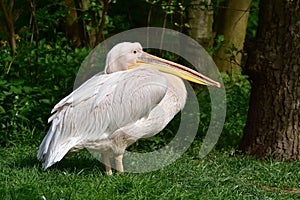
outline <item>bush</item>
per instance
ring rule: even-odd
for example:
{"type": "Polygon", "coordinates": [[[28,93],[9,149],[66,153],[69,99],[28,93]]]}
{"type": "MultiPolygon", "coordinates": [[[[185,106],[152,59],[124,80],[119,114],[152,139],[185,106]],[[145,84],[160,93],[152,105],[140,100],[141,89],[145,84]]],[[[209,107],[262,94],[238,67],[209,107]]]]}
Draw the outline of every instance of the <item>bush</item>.
{"type": "Polygon", "coordinates": [[[49,112],[50,105],[53,104],[53,96],[47,99],[45,96],[45,91],[38,87],[34,86],[28,86],[24,85],[24,80],[16,80],[12,82],[5,80],[1,80],[0,83],[1,92],[0,101],[1,102],[0,111],[1,126],[0,143],[1,146],[6,146],[14,144],[26,142],[26,143],[35,142],[36,132],[44,131],[45,127],[45,117],[49,112]]]}
{"type": "Polygon", "coordinates": [[[224,80],[225,80],[226,89],[227,97],[227,114],[226,121],[223,132],[224,135],[221,136],[219,144],[219,147],[221,147],[225,144],[231,144],[232,147],[235,147],[239,146],[242,136],[244,127],[246,123],[248,111],[251,86],[247,76],[239,75],[241,76],[233,76],[229,77],[226,74],[223,76],[227,76],[224,80]]]}
{"type": "Polygon", "coordinates": [[[86,48],[72,50],[64,38],[63,37],[54,42],[47,43],[45,39],[40,41],[37,49],[31,47],[32,45],[22,40],[18,47],[18,51],[13,57],[6,48],[0,50],[1,57],[0,64],[3,70],[1,77],[0,86],[1,91],[0,96],[0,117],[1,121],[0,142],[0,146],[7,146],[22,143],[36,143],[40,141],[41,136],[43,136],[48,128],[47,119],[53,106],[64,96],[72,91],[75,77],[78,69],[82,61],[90,50],[86,48]]]}
{"type": "MultiPolygon", "coordinates": [[[[248,109],[248,105],[250,93],[250,84],[248,81],[246,76],[240,75],[236,75],[230,76],[226,74],[222,74],[222,78],[226,89],[226,98],[227,110],[225,122],[222,132],[217,144],[216,148],[228,150],[233,148],[234,149],[238,148],[243,134],[243,130],[246,122],[248,109]]],[[[200,118],[198,130],[195,140],[192,145],[191,153],[198,156],[202,142],[206,134],[210,122],[211,114],[211,102],[209,93],[206,87],[196,87],[196,92],[199,104],[200,113],[199,114],[200,118]]],[[[131,151],[140,152],[147,152],[159,149],[166,145],[173,139],[177,131],[180,120],[180,114],[175,116],[175,117],[162,132],[150,138],[140,140],[129,148],[131,151]]]]}
{"type": "MultiPolygon", "coordinates": [[[[243,134],[243,130],[246,122],[248,109],[248,105],[250,94],[250,90],[251,86],[246,76],[237,74],[230,76],[222,72],[222,77],[226,91],[226,116],[224,126],[222,132],[218,141],[215,148],[218,150],[227,150],[238,149],[243,134]]],[[[211,116],[210,114],[211,110],[210,98],[208,90],[204,90],[197,93],[199,104],[201,110],[200,115],[200,121],[199,126],[198,133],[195,140],[192,145],[192,146],[188,152],[195,156],[198,156],[201,148],[202,143],[208,129],[209,124],[211,116]]]]}

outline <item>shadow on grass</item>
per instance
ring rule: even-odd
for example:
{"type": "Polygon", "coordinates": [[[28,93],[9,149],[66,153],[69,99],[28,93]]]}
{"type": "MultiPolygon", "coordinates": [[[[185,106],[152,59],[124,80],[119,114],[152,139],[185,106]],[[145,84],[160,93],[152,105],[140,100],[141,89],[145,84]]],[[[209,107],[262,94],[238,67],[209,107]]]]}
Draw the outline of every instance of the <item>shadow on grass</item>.
{"type": "Polygon", "coordinates": [[[73,172],[77,172],[82,170],[87,171],[92,171],[96,170],[99,171],[104,174],[105,173],[105,169],[102,163],[95,158],[88,152],[86,151],[87,152],[83,152],[73,153],[64,157],[60,162],[56,163],[48,169],[46,170],[50,170],[53,168],[57,169],[57,170],[73,172]]]}
{"type": "MultiPolygon", "coordinates": [[[[62,171],[66,171],[71,172],[78,173],[78,171],[87,171],[85,172],[94,171],[99,171],[99,172],[104,174],[105,173],[105,169],[102,163],[92,156],[89,152],[85,151],[81,152],[79,152],[70,154],[65,156],[60,162],[54,164],[54,165],[47,169],[47,171],[57,170],[62,171]]],[[[29,151],[23,152],[18,152],[17,157],[13,158],[7,160],[6,163],[10,168],[35,168],[39,169],[40,172],[44,171],[42,162],[38,161],[35,152],[31,150],[29,153],[29,151]]]]}

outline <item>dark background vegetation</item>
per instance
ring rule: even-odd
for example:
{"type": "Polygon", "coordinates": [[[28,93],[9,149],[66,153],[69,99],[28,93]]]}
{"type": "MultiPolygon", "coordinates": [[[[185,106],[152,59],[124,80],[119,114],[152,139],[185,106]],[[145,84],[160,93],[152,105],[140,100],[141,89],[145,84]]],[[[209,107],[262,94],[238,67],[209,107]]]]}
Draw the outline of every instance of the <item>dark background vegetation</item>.
{"type": "MultiPolygon", "coordinates": [[[[67,37],[67,31],[65,27],[66,17],[71,10],[61,0],[50,1],[46,0],[29,1],[21,0],[15,1],[14,10],[19,15],[15,23],[15,34],[17,45],[16,51],[12,52],[5,34],[4,30],[0,30],[0,65],[1,69],[0,90],[0,119],[1,123],[0,136],[0,146],[5,147],[22,144],[39,144],[49,126],[47,119],[53,106],[62,98],[72,91],[75,77],[81,63],[93,47],[85,43],[75,46],[73,40],[67,37]],[[33,17],[30,2],[34,2],[34,19],[33,17]]],[[[138,0],[130,1],[112,1],[109,6],[104,26],[100,36],[102,40],[122,31],[138,27],[153,26],[170,28],[186,33],[187,27],[183,26],[186,22],[186,13],[181,11],[181,6],[186,6],[190,1],[171,1],[172,5],[163,6],[155,1],[138,0]],[[147,18],[151,9],[152,15],[151,19],[147,18]],[[164,25],[164,19],[167,15],[167,19],[164,25]]],[[[225,84],[227,96],[227,117],[223,132],[217,147],[226,149],[237,148],[240,142],[247,114],[250,85],[246,77],[240,74],[233,74],[229,75],[222,73],[223,79],[225,84]]],[[[161,147],[173,137],[179,120],[177,116],[162,133],[145,141],[141,141],[130,148],[134,150],[145,151],[161,147]]],[[[210,120],[210,101],[208,91],[202,87],[196,88],[201,108],[199,129],[195,146],[199,146],[201,139],[205,134],[210,120]]],[[[246,44],[250,44],[255,35],[258,22],[258,0],[252,2],[248,24],[246,40],[246,44]]],[[[87,11],[82,17],[87,21],[101,22],[100,11],[104,9],[104,5],[95,0],[91,0],[87,11]],[[95,15],[99,18],[94,19],[95,15]]],[[[219,23],[218,19],[224,0],[214,0],[215,26],[219,23]]],[[[212,56],[223,41],[222,36],[216,34],[214,45],[209,51],[212,56]]]]}
{"type": "MultiPolygon", "coordinates": [[[[294,20],[289,11],[299,5],[299,0],[290,1],[276,0],[259,0],[252,0],[243,51],[231,44],[226,51],[231,61],[235,61],[236,54],[243,53],[243,58],[237,73],[221,73],[226,89],[227,113],[223,131],[215,149],[204,158],[199,158],[199,151],[210,121],[210,97],[206,87],[193,85],[199,101],[200,117],[198,133],[191,147],[175,162],[159,170],[142,174],[128,173],[106,176],[104,166],[88,152],[81,152],[67,156],[45,172],[36,158],[37,149],[49,126],[47,120],[54,105],[73,90],[74,82],[78,69],[85,58],[98,43],[115,34],[133,28],[150,26],[170,28],[189,35],[189,27],[187,9],[191,2],[190,0],[89,0],[89,5],[84,9],[77,9],[79,27],[69,27],[70,15],[74,10],[68,3],[73,2],[79,4],[86,0],[0,0],[0,123],[0,199],[154,199],[279,199],[299,199],[300,192],[299,185],[300,170],[298,161],[281,162],[268,155],[264,160],[258,160],[239,150],[246,121],[250,91],[258,80],[258,85],[266,85],[275,92],[279,90],[269,78],[268,83],[261,81],[275,72],[255,71],[256,65],[264,69],[273,64],[274,51],[269,54],[263,47],[282,51],[278,34],[288,33],[299,30],[299,16],[294,20]],[[262,29],[269,36],[274,36],[273,46],[269,46],[264,37],[260,38],[258,46],[265,56],[263,62],[255,62],[260,55],[248,57],[255,61],[250,64],[245,62],[252,49],[258,49],[255,37],[264,35],[262,29]],[[276,22],[282,22],[285,15],[296,22],[288,23],[269,26],[271,20],[266,16],[263,24],[258,22],[258,17],[272,15],[276,22]],[[4,22],[4,9],[14,22],[14,26],[11,30],[4,22]],[[241,74],[242,71],[249,67],[254,69],[256,79],[241,74]],[[258,16],[258,11],[263,8],[271,12],[258,16]],[[281,8],[291,7],[285,14],[281,8]],[[10,36],[15,38],[16,44],[11,43],[10,36]],[[98,37],[93,38],[87,33],[94,33],[98,37]],[[288,25],[289,31],[281,29],[288,25]],[[256,34],[258,27],[264,27],[256,34]],[[73,30],[80,30],[77,35],[73,30]]],[[[227,7],[225,2],[234,2],[238,5],[245,0],[212,0],[212,7],[204,3],[202,9],[209,11],[213,10],[213,45],[207,48],[209,54],[215,57],[221,47],[228,42],[223,34],[218,31],[224,19],[223,15],[226,10],[243,12],[245,10],[227,7]]],[[[145,140],[140,140],[129,149],[138,152],[152,151],[163,146],[173,138],[180,121],[179,113],[160,134],[145,140]]],[[[182,62],[176,56],[166,53],[150,52],[177,62],[182,62]]],[[[286,71],[279,85],[288,86],[290,69],[286,71]]],[[[261,102],[265,99],[273,100],[273,96],[263,96],[261,92],[253,102],[261,102]]],[[[259,107],[268,115],[273,115],[271,108],[259,107]]],[[[288,110],[282,102],[275,110],[288,110]]],[[[286,52],[279,52],[276,57],[295,50],[283,48],[286,52]]],[[[275,129],[274,134],[266,137],[280,140],[275,129]]],[[[271,120],[283,122],[284,117],[276,116],[271,120]]],[[[280,64],[274,69],[278,72],[285,66],[280,64]]],[[[249,141],[260,141],[260,136],[249,141]]],[[[286,44],[289,38],[281,38],[286,44]]],[[[260,129],[265,130],[263,126],[256,126],[260,129]]],[[[250,128],[257,125],[249,123],[250,128]]],[[[259,145],[268,147],[261,142],[259,145]]],[[[300,42],[295,40],[296,45],[300,42]]]]}

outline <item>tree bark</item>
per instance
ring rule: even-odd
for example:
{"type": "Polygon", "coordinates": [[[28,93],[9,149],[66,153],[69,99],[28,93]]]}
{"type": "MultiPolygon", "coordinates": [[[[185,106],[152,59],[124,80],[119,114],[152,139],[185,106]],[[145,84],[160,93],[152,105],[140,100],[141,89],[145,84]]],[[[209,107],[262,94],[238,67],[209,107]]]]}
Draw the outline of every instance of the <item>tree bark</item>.
{"type": "Polygon", "coordinates": [[[17,46],[16,43],[15,35],[14,26],[13,12],[14,0],[10,0],[6,5],[3,0],[0,0],[0,5],[3,15],[3,20],[5,24],[5,32],[11,48],[11,51],[14,53],[16,49],[17,46]]]}
{"type": "Polygon", "coordinates": [[[67,17],[66,30],[67,37],[73,41],[73,46],[74,48],[82,46],[87,46],[91,48],[95,47],[99,43],[104,39],[103,31],[105,28],[107,15],[109,7],[111,0],[97,0],[102,6],[101,14],[99,14],[98,10],[90,10],[89,6],[91,4],[90,0],[65,0],[65,5],[71,8],[70,13],[67,17]],[[92,19],[90,21],[84,20],[84,15],[89,13],[92,19]]]}
{"type": "Polygon", "coordinates": [[[300,22],[299,18],[300,8],[300,0],[260,0],[260,6],[259,25],[255,44],[253,49],[250,53],[245,72],[249,77],[252,83],[252,87],[247,121],[241,146],[243,151],[255,156],[262,158],[272,157],[282,160],[300,159],[300,66],[300,22]]]}
{"type": "Polygon", "coordinates": [[[212,29],[213,23],[213,11],[214,10],[210,9],[211,4],[211,0],[196,0],[191,2],[187,9],[188,15],[188,20],[190,28],[187,33],[195,40],[200,44],[207,50],[208,50],[212,47],[213,43],[213,37],[214,37],[212,29]],[[200,4],[204,2],[207,6],[203,5],[200,4]]]}
{"type": "MultiPolygon", "coordinates": [[[[84,34],[82,34],[82,31],[84,31],[82,23],[79,25],[77,13],[78,12],[76,8],[74,0],[65,0],[65,5],[70,8],[70,11],[68,15],[66,16],[65,31],[67,38],[71,40],[72,42],[72,46],[73,48],[77,48],[83,46],[83,42],[80,40],[84,39],[84,34]]],[[[78,8],[79,4],[77,1],[77,6],[78,8]]]]}
{"type": "Polygon", "coordinates": [[[246,32],[247,25],[251,0],[227,0],[226,3],[227,6],[224,10],[224,14],[220,20],[222,22],[224,22],[219,25],[221,26],[218,32],[218,34],[224,35],[225,42],[214,57],[214,60],[220,71],[226,72],[230,74],[237,72],[240,72],[240,67],[242,58],[242,54],[241,52],[243,49],[246,32]]]}

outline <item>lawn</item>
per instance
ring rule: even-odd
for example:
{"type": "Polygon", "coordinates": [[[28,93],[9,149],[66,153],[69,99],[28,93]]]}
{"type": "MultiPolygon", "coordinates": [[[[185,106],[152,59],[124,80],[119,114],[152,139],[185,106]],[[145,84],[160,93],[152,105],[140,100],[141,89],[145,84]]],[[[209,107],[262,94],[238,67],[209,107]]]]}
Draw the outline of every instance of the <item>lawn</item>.
{"type": "Polygon", "coordinates": [[[175,162],[168,166],[158,171],[141,174],[135,174],[127,173],[110,176],[105,175],[102,164],[94,158],[87,152],[77,153],[64,158],[63,161],[46,171],[42,171],[42,166],[36,159],[37,146],[22,145],[8,148],[1,148],[0,153],[0,199],[77,199],[250,199],[300,199],[300,164],[297,162],[288,162],[284,163],[271,160],[265,161],[258,161],[250,157],[237,154],[238,153],[215,151],[203,159],[200,159],[188,152],[175,162]]]}
{"type": "MultiPolygon", "coordinates": [[[[140,174],[127,173],[110,176],[105,175],[103,165],[87,152],[81,152],[66,157],[47,171],[43,171],[42,164],[37,161],[36,156],[38,146],[45,132],[37,128],[30,131],[23,129],[21,121],[8,121],[14,126],[10,129],[0,130],[0,144],[6,144],[0,150],[0,200],[16,199],[45,200],[72,199],[185,199],[221,199],[250,199],[266,200],[277,199],[300,199],[300,162],[280,162],[272,160],[262,161],[241,154],[229,149],[238,149],[246,119],[248,107],[248,102],[250,91],[250,85],[246,78],[242,76],[237,77],[223,77],[226,87],[227,116],[222,133],[215,150],[203,159],[197,157],[201,146],[200,142],[205,135],[210,119],[210,107],[209,94],[205,92],[199,92],[198,98],[202,112],[200,114],[199,130],[196,139],[186,153],[172,164],[158,171],[140,174]]],[[[179,118],[175,118],[162,133],[145,141],[140,141],[129,148],[133,151],[150,151],[165,145],[173,135],[179,118]]],[[[29,120],[30,125],[36,125],[35,121],[29,120]]],[[[32,115],[29,119],[36,119],[32,115]]],[[[5,115],[6,119],[11,119],[5,115]]]]}

